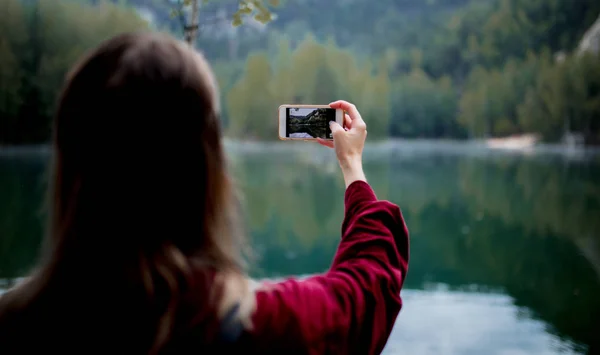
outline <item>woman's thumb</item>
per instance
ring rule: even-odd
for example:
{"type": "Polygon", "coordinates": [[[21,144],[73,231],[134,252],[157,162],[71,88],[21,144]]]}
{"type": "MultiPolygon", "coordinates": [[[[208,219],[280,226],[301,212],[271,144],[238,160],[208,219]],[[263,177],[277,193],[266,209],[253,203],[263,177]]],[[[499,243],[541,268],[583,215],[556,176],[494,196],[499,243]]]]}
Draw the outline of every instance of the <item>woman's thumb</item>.
{"type": "Polygon", "coordinates": [[[334,121],[330,121],[330,128],[334,136],[340,132],[344,132],[344,130],[341,126],[341,125],[334,121]]]}

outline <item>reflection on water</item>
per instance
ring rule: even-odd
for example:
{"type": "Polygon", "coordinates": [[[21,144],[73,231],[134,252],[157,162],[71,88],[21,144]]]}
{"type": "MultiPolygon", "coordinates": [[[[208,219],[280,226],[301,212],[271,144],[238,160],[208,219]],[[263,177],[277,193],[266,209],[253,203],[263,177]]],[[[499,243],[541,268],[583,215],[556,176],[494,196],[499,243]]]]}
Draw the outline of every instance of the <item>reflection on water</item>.
{"type": "Polygon", "coordinates": [[[327,125],[303,124],[298,124],[296,125],[288,125],[288,132],[291,137],[296,137],[301,134],[305,134],[309,136],[309,138],[327,138],[327,125]]]}
{"type": "Polygon", "coordinates": [[[449,292],[445,290],[427,291],[408,290],[403,293],[405,307],[401,321],[397,324],[383,354],[461,354],[478,355],[483,354],[540,355],[561,353],[566,354],[576,354],[573,344],[566,342],[558,337],[545,331],[546,326],[543,322],[532,319],[520,309],[514,306],[511,297],[499,294],[486,294],[466,292],[449,292]]]}
{"type": "MultiPolygon", "coordinates": [[[[493,153],[475,145],[428,143],[372,145],[365,153],[365,168],[369,180],[380,197],[394,201],[401,206],[411,232],[411,265],[403,293],[405,305],[386,350],[387,354],[472,354],[490,353],[515,354],[596,353],[600,351],[600,184],[600,160],[597,155],[560,155],[548,149],[542,154],[493,153]]],[[[339,238],[344,186],[331,150],[325,150],[315,144],[285,142],[273,146],[229,143],[234,172],[245,195],[248,228],[258,257],[251,271],[254,277],[276,277],[317,273],[328,269],[339,238]]],[[[35,259],[42,231],[39,210],[43,188],[43,171],[47,156],[35,155],[0,158],[0,280],[24,275],[35,259]]]]}

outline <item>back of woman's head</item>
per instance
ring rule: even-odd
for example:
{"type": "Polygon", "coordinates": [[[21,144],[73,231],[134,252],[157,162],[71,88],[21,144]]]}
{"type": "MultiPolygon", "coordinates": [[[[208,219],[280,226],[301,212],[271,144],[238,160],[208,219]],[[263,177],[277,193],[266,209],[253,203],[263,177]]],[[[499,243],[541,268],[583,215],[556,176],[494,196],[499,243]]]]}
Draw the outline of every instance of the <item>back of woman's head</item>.
{"type": "Polygon", "coordinates": [[[166,245],[174,245],[185,254],[200,253],[217,263],[235,264],[234,248],[225,218],[231,193],[224,159],[220,133],[218,92],[213,74],[202,56],[183,44],[163,35],[144,33],[121,35],[106,42],[93,52],[70,74],[59,103],[55,123],[56,160],[53,175],[55,194],[52,198],[54,216],[53,243],[63,243],[84,248],[91,254],[112,253],[128,258],[133,250],[152,254],[166,245]]]}
{"type": "MultiPolygon", "coordinates": [[[[184,281],[194,266],[205,265],[218,270],[240,272],[240,246],[234,219],[235,199],[227,173],[219,122],[219,95],[214,76],[204,58],[188,46],[165,35],[139,33],[121,35],[107,41],[86,56],[69,74],[58,104],[54,125],[53,160],[50,177],[49,200],[50,223],[44,261],[30,282],[14,293],[23,308],[41,294],[61,295],[79,305],[94,292],[110,286],[97,284],[114,279],[117,286],[138,284],[158,309],[157,343],[164,342],[168,336],[184,281]],[[80,289],[76,295],[66,289],[80,289]]],[[[115,303],[127,299],[127,287],[107,292],[115,303]]],[[[109,310],[111,300],[107,299],[105,308],[109,310]]]]}

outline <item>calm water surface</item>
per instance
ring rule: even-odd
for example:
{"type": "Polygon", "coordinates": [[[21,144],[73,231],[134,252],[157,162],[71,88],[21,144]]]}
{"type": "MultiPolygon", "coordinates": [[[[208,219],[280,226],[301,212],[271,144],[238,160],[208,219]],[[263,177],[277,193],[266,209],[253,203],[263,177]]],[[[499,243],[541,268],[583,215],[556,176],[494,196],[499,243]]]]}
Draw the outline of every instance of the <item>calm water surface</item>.
{"type": "MultiPolygon", "coordinates": [[[[365,153],[365,169],[369,180],[379,197],[390,200],[400,205],[411,233],[411,263],[403,294],[405,304],[386,348],[385,354],[596,354],[600,352],[600,156],[596,154],[560,154],[549,148],[524,154],[496,152],[474,145],[422,142],[371,145],[365,153]]],[[[280,143],[272,145],[232,144],[228,145],[236,177],[245,196],[248,228],[257,257],[252,270],[253,277],[268,278],[317,273],[328,269],[338,242],[343,211],[344,185],[332,152],[309,143],[280,143]]],[[[13,279],[24,275],[35,262],[41,237],[41,201],[48,154],[38,153],[5,154],[0,154],[0,279],[13,279]]]]}

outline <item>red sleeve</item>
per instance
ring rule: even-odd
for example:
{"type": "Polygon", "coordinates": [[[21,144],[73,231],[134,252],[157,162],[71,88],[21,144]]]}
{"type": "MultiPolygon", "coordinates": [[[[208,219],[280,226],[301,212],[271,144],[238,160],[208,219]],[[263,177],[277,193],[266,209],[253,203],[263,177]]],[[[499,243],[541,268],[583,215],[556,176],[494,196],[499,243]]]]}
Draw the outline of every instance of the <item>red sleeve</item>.
{"type": "Polygon", "coordinates": [[[388,201],[378,201],[371,187],[366,182],[356,181],[348,187],[345,194],[345,216],[342,228],[342,238],[330,270],[326,273],[301,280],[292,279],[272,284],[256,292],[257,307],[252,319],[253,329],[243,336],[246,349],[261,353],[324,354],[378,354],[384,348],[402,304],[400,293],[408,268],[409,250],[408,232],[399,208],[388,201]]]}

